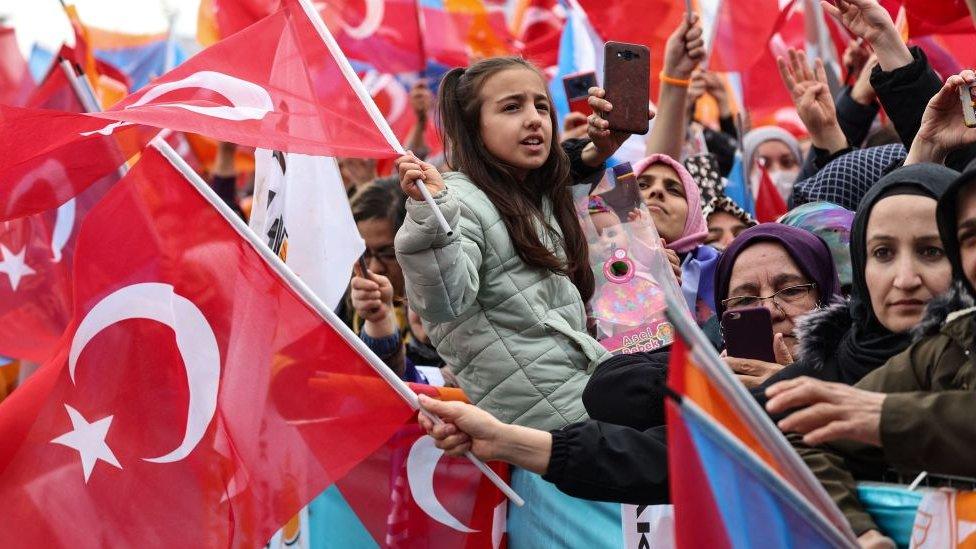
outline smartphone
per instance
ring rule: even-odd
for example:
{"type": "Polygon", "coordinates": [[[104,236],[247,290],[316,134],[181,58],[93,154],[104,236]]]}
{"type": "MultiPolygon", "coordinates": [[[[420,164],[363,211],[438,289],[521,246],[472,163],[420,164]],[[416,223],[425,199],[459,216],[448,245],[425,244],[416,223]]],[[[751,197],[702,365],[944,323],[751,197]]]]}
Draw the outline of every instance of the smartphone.
{"type": "Polygon", "coordinates": [[[721,324],[728,356],[739,358],[753,359],[776,363],[773,347],[773,332],[770,311],[764,307],[751,308],[725,312],[722,317],[721,324]]]}
{"type": "Polygon", "coordinates": [[[610,124],[610,129],[635,134],[647,134],[649,126],[648,114],[650,94],[649,85],[650,63],[650,50],[644,45],[609,41],[605,44],[604,77],[605,98],[613,105],[613,110],[605,115],[610,124]]]}
{"type": "Polygon", "coordinates": [[[563,84],[569,106],[571,111],[581,113],[587,117],[593,112],[588,103],[589,89],[597,85],[596,74],[592,71],[588,71],[571,74],[563,77],[563,84]]]}
{"type": "Polygon", "coordinates": [[[976,111],[974,111],[974,106],[976,106],[976,95],[973,94],[976,92],[976,86],[965,85],[959,89],[959,90],[964,116],[964,122],[967,127],[972,128],[976,127],[976,111]]]}

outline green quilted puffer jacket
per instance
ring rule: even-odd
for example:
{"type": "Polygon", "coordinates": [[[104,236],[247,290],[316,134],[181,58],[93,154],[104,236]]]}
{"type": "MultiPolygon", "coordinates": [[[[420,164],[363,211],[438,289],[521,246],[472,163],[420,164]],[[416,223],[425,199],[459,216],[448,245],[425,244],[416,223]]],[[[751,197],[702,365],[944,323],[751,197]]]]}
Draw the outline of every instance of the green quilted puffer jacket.
{"type": "MultiPolygon", "coordinates": [[[[406,219],[395,239],[397,256],[404,273],[409,306],[419,314],[439,354],[453,370],[462,389],[473,402],[502,421],[550,431],[587,418],[581,397],[592,370],[610,354],[585,331],[585,310],[580,294],[568,277],[526,265],[517,254],[500,214],[485,194],[460,172],[442,174],[448,188],[434,198],[454,231],[450,237],[439,228],[429,204],[408,199],[406,219]]],[[[539,224],[539,235],[559,258],[566,258],[563,249],[539,224]]],[[[548,201],[542,207],[547,222],[556,232],[560,230],[548,201]]]]}

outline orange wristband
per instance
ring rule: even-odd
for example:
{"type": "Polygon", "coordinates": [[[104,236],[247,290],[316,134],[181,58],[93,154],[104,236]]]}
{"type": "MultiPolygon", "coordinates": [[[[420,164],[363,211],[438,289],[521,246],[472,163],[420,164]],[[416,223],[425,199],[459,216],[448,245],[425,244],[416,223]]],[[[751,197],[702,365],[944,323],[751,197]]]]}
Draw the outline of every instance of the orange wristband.
{"type": "Polygon", "coordinates": [[[666,74],[662,71],[659,75],[662,82],[673,86],[686,88],[690,86],[691,80],[689,79],[682,79],[671,77],[666,74]]]}

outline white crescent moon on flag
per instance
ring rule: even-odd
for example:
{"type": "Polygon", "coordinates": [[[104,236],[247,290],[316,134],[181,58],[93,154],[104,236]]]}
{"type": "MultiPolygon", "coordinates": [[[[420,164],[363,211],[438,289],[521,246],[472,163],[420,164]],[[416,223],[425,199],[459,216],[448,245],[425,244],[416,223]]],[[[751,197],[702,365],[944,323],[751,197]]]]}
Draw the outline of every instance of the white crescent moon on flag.
{"type": "Polygon", "coordinates": [[[216,411],[220,372],[220,357],[215,334],[203,314],[192,302],[176,293],[171,285],[159,283],[142,283],[124,287],[105,297],[92,308],[81,322],[75,334],[70,348],[68,370],[73,384],[78,357],[90,340],[107,327],[127,319],[149,319],[165,324],[174,330],[177,346],[184,362],[189,390],[187,423],[183,440],[179,446],[163,456],[143,459],[155,463],[167,463],[181,460],[191,453],[204,435],[216,411]]]}
{"type": "Polygon", "coordinates": [[[55,224],[52,233],[51,249],[53,262],[58,263],[62,258],[62,252],[73,231],[75,220],[75,199],[71,199],[60,206],[57,210],[55,224]]]}
{"type": "Polygon", "coordinates": [[[363,19],[358,26],[351,26],[342,21],[343,31],[353,39],[362,40],[368,38],[374,34],[381,25],[384,18],[385,7],[384,6],[384,0],[364,0],[365,10],[365,14],[363,19]]]}
{"type": "MultiPolygon", "coordinates": [[[[140,107],[171,91],[190,88],[200,88],[207,89],[222,95],[230,102],[231,106],[224,105],[211,107],[178,102],[158,103],[150,106],[181,108],[201,115],[233,121],[254,120],[261,120],[269,113],[274,111],[274,102],[268,91],[256,83],[215,71],[199,71],[179,80],[162,83],[148,89],[144,95],[124,109],[140,107]]],[[[82,137],[95,134],[110,135],[118,128],[131,125],[131,122],[113,122],[98,130],[81,132],[82,137]]]]}
{"type": "Polygon", "coordinates": [[[421,436],[412,446],[407,457],[407,477],[409,486],[415,502],[428,516],[440,523],[460,532],[467,533],[478,532],[462,523],[448,511],[436,497],[433,487],[433,477],[438,463],[444,452],[434,446],[434,440],[428,436],[421,436]]]}

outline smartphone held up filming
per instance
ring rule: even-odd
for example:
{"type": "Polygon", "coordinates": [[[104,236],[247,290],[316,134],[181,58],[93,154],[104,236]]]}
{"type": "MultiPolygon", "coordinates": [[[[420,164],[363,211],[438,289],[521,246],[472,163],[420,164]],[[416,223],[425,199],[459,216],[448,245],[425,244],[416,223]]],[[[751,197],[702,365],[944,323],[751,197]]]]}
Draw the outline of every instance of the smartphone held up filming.
{"type": "Polygon", "coordinates": [[[612,104],[613,109],[604,115],[612,130],[636,134],[647,134],[649,126],[648,116],[650,93],[649,87],[650,67],[650,50],[644,45],[609,41],[605,44],[604,79],[605,99],[612,104]]]}
{"type": "Polygon", "coordinates": [[[588,117],[593,111],[588,104],[589,88],[597,86],[596,74],[592,71],[571,74],[563,77],[563,84],[569,106],[571,112],[578,112],[588,117]]]}
{"type": "Polygon", "coordinates": [[[741,310],[727,311],[722,315],[721,325],[726,345],[728,356],[732,357],[759,360],[772,363],[776,363],[773,345],[773,332],[770,311],[764,307],[755,307],[741,310]]]}

